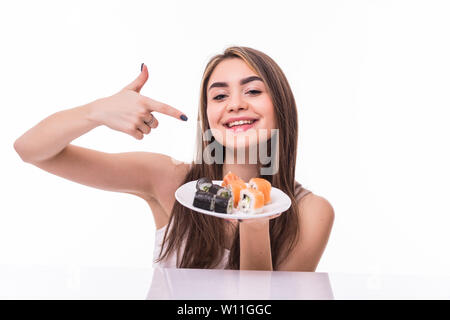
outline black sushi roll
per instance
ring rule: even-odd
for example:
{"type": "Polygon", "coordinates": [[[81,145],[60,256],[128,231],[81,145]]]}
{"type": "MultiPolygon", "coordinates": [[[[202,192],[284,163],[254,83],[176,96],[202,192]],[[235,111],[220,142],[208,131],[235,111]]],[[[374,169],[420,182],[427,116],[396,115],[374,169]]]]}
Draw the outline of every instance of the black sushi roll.
{"type": "Polygon", "coordinates": [[[222,213],[229,214],[232,212],[233,204],[233,200],[231,197],[227,198],[216,195],[214,197],[214,211],[218,213],[222,213]]]}
{"type": "Polygon", "coordinates": [[[226,188],[216,184],[214,184],[209,188],[208,192],[212,193],[219,196],[227,198],[230,198],[232,194],[230,190],[226,188]]]}
{"type": "Polygon", "coordinates": [[[214,199],[215,195],[211,194],[211,193],[199,190],[195,193],[193,204],[193,206],[202,209],[206,210],[213,211],[214,207],[214,199]]]}
{"type": "Polygon", "coordinates": [[[196,185],[196,189],[199,190],[207,192],[213,184],[211,180],[212,179],[206,178],[208,177],[204,177],[199,179],[198,180],[196,185]]]}

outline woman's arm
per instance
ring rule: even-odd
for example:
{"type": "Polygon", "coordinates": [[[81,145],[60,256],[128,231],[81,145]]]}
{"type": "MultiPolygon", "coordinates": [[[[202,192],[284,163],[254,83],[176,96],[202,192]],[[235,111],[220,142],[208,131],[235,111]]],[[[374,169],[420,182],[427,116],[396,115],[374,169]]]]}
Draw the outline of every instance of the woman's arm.
{"type": "Polygon", "coordinates": [[[97,102],[93,102],[85,105],[57,112],[46,118],[30,129],[15,141],[14,148],[20,156],[25,162],[31,162],[45,160],[59,153],[73,140],[99,126],[100,123],[93,121],[90,116],[93,105],[97,102]]]}
{"type": "Polygon", "coordinates": [[[169,106],[138,94],[148,77],[148,71],[145,65],[138,78],[132,82],[118,93],[110,97],[100,99],[82,106],[58,112],[44,119],[17,139],[14,144],[14,148],[23,160],[51,173],[85,185],[105,190],[135,194],[144,198],[155,194],[155,185],[166,175],[172,176],[176,175],[177,165],[170,157],[154,153],[146,152],[107,153],[77,146],[70,144],[71,141],[100,125],[104,125],[112,129],[126,133],[139,140],[159,125],[156,119],[147,125],[143,122],[152,120],[150,112],[157,111],[180,119],[181,112],[169,106]]]}
{"type": "Polygon", "coordinates": [[[272,261],[269,228],[269,219],[253,219],[239,223],[240,249],[240,270],[272,270],[272,261]]]}

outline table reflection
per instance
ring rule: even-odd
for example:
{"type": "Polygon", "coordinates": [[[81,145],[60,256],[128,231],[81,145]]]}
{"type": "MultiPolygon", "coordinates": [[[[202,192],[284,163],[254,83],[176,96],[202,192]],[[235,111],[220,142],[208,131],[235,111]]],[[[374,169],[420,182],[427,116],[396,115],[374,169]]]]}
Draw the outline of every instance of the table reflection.
{"type": "Polygon", "coordinates": [[[329,277],[327,273],[273,271],[220,270],[208,269],[188,269],[155,267],[151,285],[147,295],[147,299],[222,299],[226,300],[241,299],[268,299],[272,300],[281,299],[334,299],[329,277]]]}

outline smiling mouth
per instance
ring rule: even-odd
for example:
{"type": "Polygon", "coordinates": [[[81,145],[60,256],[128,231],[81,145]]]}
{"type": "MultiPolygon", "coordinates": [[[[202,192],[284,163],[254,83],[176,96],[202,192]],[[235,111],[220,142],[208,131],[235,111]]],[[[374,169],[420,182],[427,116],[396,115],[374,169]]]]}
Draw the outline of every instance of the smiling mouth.
{"type": "Polygon", "coordinates": [[[225,127],[230,128],[246,125],[251,125],[258,120],[255,119],[253,120],[243,120],[235,121],[225,124],[225,127]]]}
{"type": "Polygon", "coordinates": [[[225,128],[233,131],[234,132],[238,132],[245,131],[253,127],[258,120],[256,119],[252,120],[241,120],[232,122],[225,124],[224,125],[225,128]]]}

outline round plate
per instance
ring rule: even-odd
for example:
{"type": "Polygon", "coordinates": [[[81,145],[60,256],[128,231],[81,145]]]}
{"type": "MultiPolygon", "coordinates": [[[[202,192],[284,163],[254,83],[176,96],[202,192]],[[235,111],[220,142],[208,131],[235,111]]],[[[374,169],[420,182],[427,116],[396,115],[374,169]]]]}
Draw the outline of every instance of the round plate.
{"type": "MultiPolygon", "coordinates": [[[[230,214],[217,213],[217,212],[201,209],[193,206],[194,196],[195,196],[197,180],[186,183],[176,190],[175,195],[176,200],[181,204],[186,207],[197,212],[221,218],[230,219],[252,219],[264,217],[270,217],[270,216],[285,212],[291,205],[291,200],[284,192],[277,188],[273,187],[271,189],[271,202],[263,207],[261,212],[254,214],[245,213],[233,207],[233,212],[230,214]]],[[[213,180],[213,184],[222,185],[222,180],[213,180]]]]}

